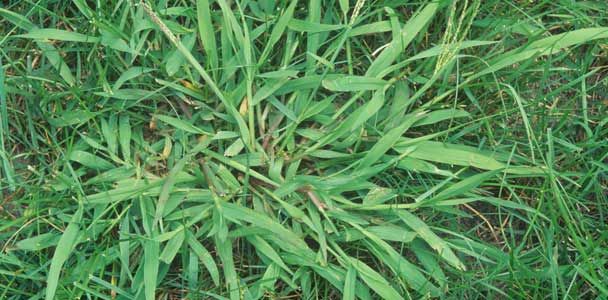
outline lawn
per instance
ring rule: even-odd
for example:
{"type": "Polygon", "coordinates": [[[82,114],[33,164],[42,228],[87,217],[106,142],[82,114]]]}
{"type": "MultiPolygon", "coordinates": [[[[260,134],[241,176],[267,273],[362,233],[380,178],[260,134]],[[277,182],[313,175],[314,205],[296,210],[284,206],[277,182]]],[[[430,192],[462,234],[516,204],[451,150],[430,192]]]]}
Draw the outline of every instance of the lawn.
{"type": "Polygon", "coordinates": [[[564,0],[370,0],[3,0],[0,7],[0,299],[522,299],[608,299],[608,2],[564,0]]]}

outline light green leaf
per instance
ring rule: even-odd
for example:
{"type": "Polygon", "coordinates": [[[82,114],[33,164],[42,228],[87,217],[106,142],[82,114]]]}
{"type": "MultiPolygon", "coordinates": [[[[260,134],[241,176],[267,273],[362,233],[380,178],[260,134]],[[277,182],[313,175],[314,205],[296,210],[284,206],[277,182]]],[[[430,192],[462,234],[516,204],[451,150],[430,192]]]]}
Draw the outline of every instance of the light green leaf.
{"type": "Polygon", "coordinates": [[[96,116],[96,113],[87,110],[77,109],[73,109],[75,110],[70,110],[62,112],[58,117],[48,119],[49,124],[55,127],[62,127],[74,125],[79,125],[84,123],[96,116]]]}
{"type": "Polygon", "coordinates": [[[401,295],[391,286],[387,280],[374,270],[360,260],[354,258],[350,258],[351,263],[356,270],[359,277],[373,290],[381,297],[384,299],[402,299],[401,295]]]}
{"type": "Polygon", "coordinates": [[[308,20],[291,19],[289,22],[289,28],[295,31],[311,33],[317,33],[338,30],[344,28],[344,25],[338,24],[324,24],[307,21],[308,20]]]}
{"type": "Polygon", "coordinates": [[[163,250],[160,256],[160,260],[167,264],[171,264],[171,263],[177,254],[181,247],[184,241],[185,237],[185,233],[182,229],[174,235],[169,241],[163,250]]]}
{"type": "Polygon", "coordinates": [[[198,241],[190,230],[188,230],[187,238],[188,240],[188,244],[192,250],[203,264],[206,268],[210,275],[213,282],[218,287],[220,283],[219,280],[219,271],[217,266],[213,258],[206,248],[198,241]]]}
{"type": "Polygon", "coordinates": [[[269,53],[274,49],[276,44],[279,40],[283,34],[288,24],[292,19],[295,7],[298,1],[296,0],[292,0],[289,6],[285,10],[285,11],[279,18],[271,33],[267,43],[259,59],[259,63],[263,63],[267,58],[269,53]]]}
{"type": "Polygon", "coordinates": [[[163,115],[155,115],[154,117],[161,121],[162,122],[172,126],[176,128],[190,133],[211,135],[211,133],[209,133],[201,129],[186,121],[172,117],[163,115]]]}
{"type": "MultiPolygon", "coordinates": [[[[167,75],[171,76],[175,75],[184,62],[184,57],[182,53],[176,49],[169,56],[166,61],[165,67],[167,72],[167,75]]],[[[184,36],[183,40],[183,44],[186,49],[191,50],[195,44],[196,38],[196,34],[192,33],[184,36]]]]}
{"type": "Polygon", "coordinates": [[[78,150],[74,150],[70,153],[69,158],[71,160],[77,162],[87,167],[100,170],[105,170],[110,169],[114,167],[114,165],[108,161],[102,158],[88,152],[78,150]]]}
{"type": "Polygon", "coordinates": [[[445,241],[435,234],[427,224],[419,218],[408,211],[404,210],[395,211],[402,221],[412,229],[426,242],[436,251],[437,251],[442,258],[451,265],[460,270],[464,270],[467,268],[454,253],[450,247],[445,241]]]}
{"type": "Polygon", "coordinates": [[[95,37],[89,36],[75,32],[49,28],[42,29],[34,29],[30,30],[27,34],[17,35],[17,37],[36,39],[43,40],[55,40],[66,41],[92,43],[96,43],[100,41],[100,37],[95,37]]]}
{"type": "Polygon", "coordinates": [[[393,63],[406,48],[417,35],[420,31],[434,16],[439,6],[439,3],[429,3],[420,11],[411,18],[403,27],[401,31],[402,37],[401,41],[392,41],[373,62],[366,72],[366,76],[373,77],[377,76],[381,73],[393,63]]]}
{"type": "Polygon", "coordinates": [[[588,28],[570,31],[541,39],[530,44],[512,50],[508,52],[504,53],[493,59],[489,63],[489,67],[480,72],[477,72],[467,79],[467,81],[475,79],[487,74],[495,72],[506,67],[511,66],[520,62],[536,56],[549,55],[561,52],[565,48],[597,39],[603,39],[608,38],[608,27],[596,27],[594,28],[588,28]]]}
{"type": "Polygon", "coordinates": [[[229,157],[231,157],[237,155],[243,150],[244,146],[242,139],[238,138],[240,139],[236,139],[224,152],[224,156],[229,157]]]}
{"type": "Polygon", "coordinates": [[[270,80],[258,90],[257,91],[255,95],[253,96],[252,105],[256,105],[272,95],[287,82],[289,81],[289,77],[286,77],[275,80],[270,80]]]}
{"type": "Polygon", "coordinates": [[[444,109],[442,110],[438,110],[430,112],[423,118],[417,121],[412,127],[415,127],[434,124],[443,121],[457,118],[461,118],[470,117],[469,113],[465,111],[457,109],[444,109]]]}
{"type": "Polygon", "coordinates": [[[519,166],[508,166],[501,162],[494,157],[499,155],[491,155],[486,152],[480,151],[475,148],[459,145],[430,141],[411,142],[411,140],[403,139],[395,145],[394,149],[399,152],[403,152],[410,149],[411,145],[415,145],[415,149],[408,156],[412,158],[454,165],[465,166],[470,166],[485,170],[490,170],[505,169],[506,173],[521,174],[527,174],[531,175],[538,174],[544,174],[543,170],[535,167],[519,166]]]}
{"type": "Polygon", "coordinates": [[[198,25],[200,38],[204,48],[205,52],[209,58],[209,63],[212,69],[217,69],[219,61],[217,52],[217,48],[215,36],[215,31],[213,27],[212,20],[210,12],[210,5],[208,0],[197,0],[196,4],[198,25]]]}
{"type": "Polygon", "coordinates": [[[159,242],[152,239],[144,241],[144,292],[146,300],[155,300],[155,292],[157,285],[157,280],[160,260],[159,255],[159,242]]]}
{"type": "Polygon", "coordinates": [[[342,300],[354,300],[355,298],[355,289],[357,273],[355,268],[353,266],[349,266],[345,277],[345,280],[343,294],[342,300]]]}
{"type": "Polygon", "coordinates": [[[376,142],[372,148],[367,153],[364,158],[359,161],[358,170],[364,169],[369,167],[381,158],[398,140],[414,123],[424,117],[424,113],[419,113],[414,115],[410,115],[402,124],[390,130],[376,142]]]}
{"type": "Polygon", "coordinates": [[[28,238],[18,241],[15,245],[17,249],[29,251],[38,251],[56,245],[61,237],[62,236],[56,233],[49,232],[45,233],[32,237],[28,238]]]}
{"type": "Polygon", "coordinates": [[[131,161],[131,150],[130,145],[132,133],[129,116],[127,115],[121,115],[119,118],[119,142],[122,152],[124,161],[131,161]]]}
{"type": "Polygon", "coordinates": [[[260,237],[252,235],[251,236],[247,236],[247,240],[254,246],[257,251],[267,257],[284,270],[290,274],[294,274],[285,264],[281,258],[280,254],[276,252],[270,244],[260,237]]]}
{"type": "Polygon", "coordinates": [[[45,296],[45,300],[50,300],[54,299],[59,280],[61,270],[63,265],[69,257],[76,243],[76,241],[80,228],[80,224],[83,213],[83,206],[80,204],[78,209],[71,219],[69,223],[60,238],[52,258],[50,268],[47,277],[47,284],[45,296]]]}
{"type": "Polygon", "coordinates": [[[438,194],[432,199],[433,201],[438,200],[447,199],[456,196],[461,195],[475,188],[484,182],[488,179],[499,173],[501,170],[499,169],[474,175],[466,178],[450,186],[442,191],[438,194]]]}
{"type": "Polygon", "coordinates": [[[154,71],[156,69],[151,68],[141,67],[131,67],[122,73],[118,79],[115,82],[112,88],[114,91],[118,91],[122,85],[130,80],[140,76],[146,73],[154,71]]]}
{"type": "Polygon", "coordinates": [[[333,91],[339,91],[344,92],[349,91],[353,91],[376,90],[382,88],[388,83],[384,80],[371,77],[357,76],[344,76],[344,77],[333,79],[328,80],[328,79],[322,81],[323,86],[327,89],[333,91]]]}

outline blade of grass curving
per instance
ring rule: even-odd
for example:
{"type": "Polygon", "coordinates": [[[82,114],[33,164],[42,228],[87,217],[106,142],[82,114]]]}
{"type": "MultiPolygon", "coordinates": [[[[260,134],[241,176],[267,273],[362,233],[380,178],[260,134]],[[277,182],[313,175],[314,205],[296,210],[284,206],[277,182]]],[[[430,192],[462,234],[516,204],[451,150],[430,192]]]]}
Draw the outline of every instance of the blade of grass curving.
{"type": "Polygon", "coordinates": [[[388,281],[373,269],[363,262],[355,258],[350,257],[350,261],[352,265],[357,271],[357,275],[373,290],[380,296],[385,299],[400,299],[401,297],[399,293],[390,285],[388,281]]]}
{"type": "Polygon", "coordinates": [[[415,215],[405,210],[400,210],[395,212],[402,221],[417,233],[419,234],[420,238],[427,242],[435,251],[437,251],[442,258],[451,265],[460,270],[466,270],[465,266],[455,254],[447,243],[433,232],[427,224],[415,215]]]}
{"type": "Polygon", "coordinates": [[[50,300],[54,299],[57,287],[58,287],[60,274],[63,266],[73,251],[78,236],[80,231],[80,223],[82,219],[84,208],[80,202],[77,210],[70,220],[68,225],[62,235],[54,252],[53,256],[47,277],[47,285],[45,293],[45,299],[50,300]]]}
{"type": "Polygon", "coordinates": [[[359,162],[359,167],[358,165],[357,170],[361,170],[369,167],[379,160],[398,140],[413,124],[425,116],[424,112],[423,112],[413,114],[406,118],[404,122],[400,125],[390,130],[384,135],[380,139],[367,153],[359,162]]]}
{"type": "Polygon", "coordinates": [[[192,250],[203,264],[209,273],[213,282],[218,287],[220,283],[220,277],[219,273],[218,268],[213,258],[207,249],[199,242],[191,231],[187,229],[187,240],[188,244],[192,250]]]}
{"type": "Polygon", "coordinates": [[[536,56],[550,55],[558,53],[564,50],[565,48],[598,39],[604,39],[608,38],[608,27],[599,27],[595,28],[587,28],[570,31],[545,38],[539,40],[502,54],[493,59],[489,62],[490,66],[482,71],[474,74],[467,78],[467,82],[473,80],[490,73],[493,73],[507,67],[536,56]]]}
{"type": "Polygon", "coordinates": [[[365,75],[371,77],[377,77],[382,71],[390,66],[406,48],[427,23],[434,17],[439,6],[439,3],[429,3],[406,23],[401,30],[402,37],[401,41],[392,41],[372,63],[365,75]]]}

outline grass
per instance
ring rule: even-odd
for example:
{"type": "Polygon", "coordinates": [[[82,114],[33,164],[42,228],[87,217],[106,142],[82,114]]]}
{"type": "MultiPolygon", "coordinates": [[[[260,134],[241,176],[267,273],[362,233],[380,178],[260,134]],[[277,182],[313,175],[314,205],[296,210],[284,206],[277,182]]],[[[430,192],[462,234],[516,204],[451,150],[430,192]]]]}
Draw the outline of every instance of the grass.
{"type": "Polygon", "coordinates": [[[7,0],[0,9],[0,299],[343,299],[496,298],[603,299],[608,297],[608,164],[608,5],[603,1],[333,1],[261,0],[99,1],[7,0]]]}

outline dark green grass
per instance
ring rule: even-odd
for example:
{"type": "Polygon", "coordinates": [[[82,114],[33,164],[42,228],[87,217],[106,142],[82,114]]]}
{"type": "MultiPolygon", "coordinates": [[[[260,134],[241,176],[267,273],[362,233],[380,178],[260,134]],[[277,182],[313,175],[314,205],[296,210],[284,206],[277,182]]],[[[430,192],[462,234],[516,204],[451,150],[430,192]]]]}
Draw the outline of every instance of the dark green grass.
{"type": "Polygon", "coordinates": [[[608,297],[607,171],[608,149],[608,5],[603,1],[246,1],[61,1],[4,1],[0,6],[0,299],[378,299],[454,298],[601,299],[608,297]]]}

